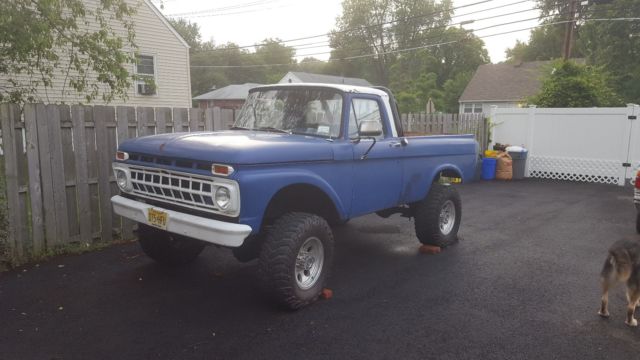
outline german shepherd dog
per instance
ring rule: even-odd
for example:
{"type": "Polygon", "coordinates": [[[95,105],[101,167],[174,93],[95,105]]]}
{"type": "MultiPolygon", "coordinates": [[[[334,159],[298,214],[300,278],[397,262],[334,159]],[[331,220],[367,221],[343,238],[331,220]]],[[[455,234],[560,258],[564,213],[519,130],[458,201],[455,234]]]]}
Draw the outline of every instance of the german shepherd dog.
{"type": "Polygon", "coordinates": [[[634,317],[634,312],[640,298],[640,241],[637,239],[624,239],[616,242],[610,247],[608,254],[601,273],[602,286],[603,292],[601,300],[601,306],[598,314],[603,317],[609,317],[608,306],[608,292],[617,282],[626,282],[627,288],[627,314],[625,323],[630,326],[634,327],[638,325],[637,321],[634,317]]]}

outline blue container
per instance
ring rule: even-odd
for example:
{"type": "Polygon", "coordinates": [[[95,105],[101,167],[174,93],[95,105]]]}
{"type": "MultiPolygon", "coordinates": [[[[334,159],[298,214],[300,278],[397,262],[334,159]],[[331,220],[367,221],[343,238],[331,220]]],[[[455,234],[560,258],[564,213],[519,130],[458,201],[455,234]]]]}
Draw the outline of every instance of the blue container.
{"type": "Polygon", "coordinates": [[[496,168],[497,164],[497,159],[495,158],[484,158],[482,161],[482,171],[481,178],[484,180],[491,180],[495,179],[496,168]]]}

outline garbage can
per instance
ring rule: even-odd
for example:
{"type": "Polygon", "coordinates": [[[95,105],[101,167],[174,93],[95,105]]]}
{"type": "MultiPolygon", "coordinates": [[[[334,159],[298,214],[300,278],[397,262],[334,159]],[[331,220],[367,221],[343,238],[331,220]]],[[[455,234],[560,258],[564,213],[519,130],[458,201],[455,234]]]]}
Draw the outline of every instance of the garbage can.
{"type": "Polygon", "coordinates": [[[507,149],[507,150],[512,159],[513,163],[513,179],[516,180],[524,179],[525,175],[526,163],[528,152],[528,150],[521,147],[511,147],[507,149]]]}
{"type": "Polygon", "coordinates": [[[481,176],[483,180],[493,180],[495,177],[496,168],[497,160],[496,158],[484,158],[482,161],[482,172],[481,176]]]}

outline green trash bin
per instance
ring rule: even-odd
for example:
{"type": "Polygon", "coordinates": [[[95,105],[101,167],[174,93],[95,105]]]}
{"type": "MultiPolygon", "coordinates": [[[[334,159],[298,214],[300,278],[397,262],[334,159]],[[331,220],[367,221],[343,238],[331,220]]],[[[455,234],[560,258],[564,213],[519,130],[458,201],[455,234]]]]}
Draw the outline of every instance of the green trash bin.
{"type": "Polygon", "coordinates": [[[528,152],[526,149],[522,149],[522,151],[508,151],[508,152],[512,159],[513,179],[518,180],[524,179],[525,176],[526,164],[528,152]]]}

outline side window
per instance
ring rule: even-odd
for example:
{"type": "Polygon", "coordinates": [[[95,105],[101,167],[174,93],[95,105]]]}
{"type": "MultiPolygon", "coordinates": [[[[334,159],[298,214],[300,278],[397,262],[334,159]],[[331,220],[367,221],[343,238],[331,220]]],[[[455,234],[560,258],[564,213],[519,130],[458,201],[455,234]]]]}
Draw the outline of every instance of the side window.
{"type": "Polygon", "coordinates": [[[138,55],[137,59],[136,68],[136,73],[140,79],[137,83],[136,90],[139,95],[156,95],[156,89],[155,64],[155,60],[154,56],[146,55],[138,55]]]}
{"type": "Polygon", "coordinates": [[[385,133],[386,133],[382,119],[381,113],[377,101],[368,99],[353,99],[350,107],[349,124],[349,128],[348,132],[350,138],[354,138],[358,137],[358,129],[361,121],[374,121],[378,122],[383,130],[383,135],[378,138],[383,138],[385,133]]]}

